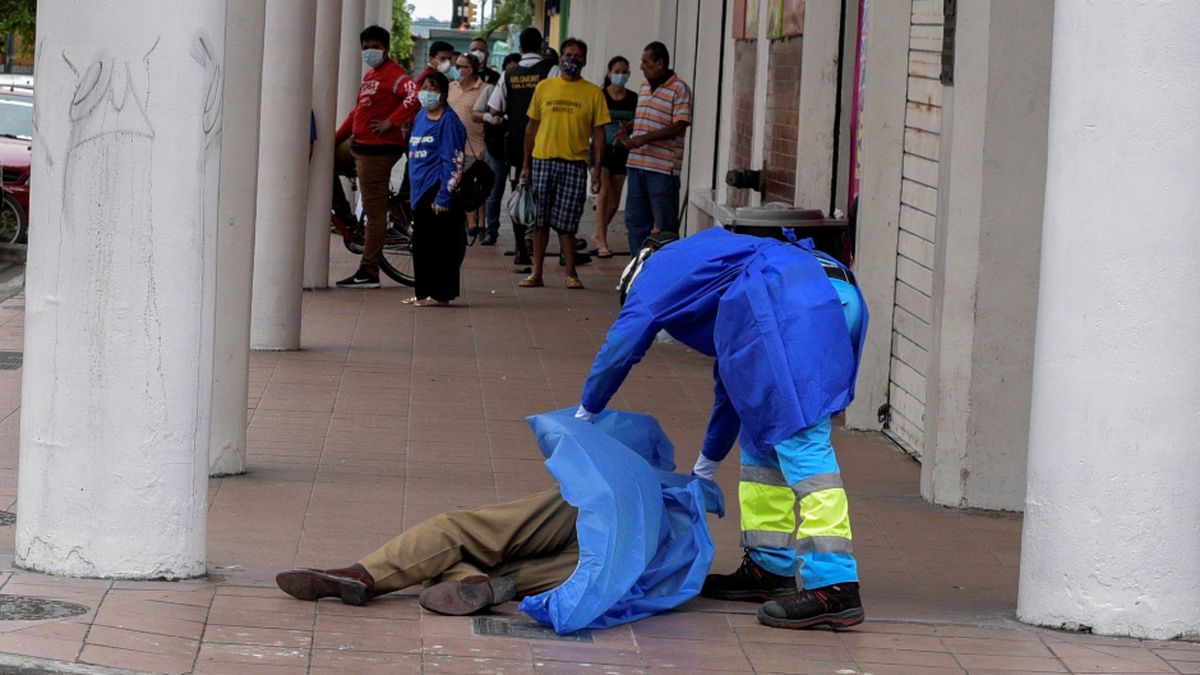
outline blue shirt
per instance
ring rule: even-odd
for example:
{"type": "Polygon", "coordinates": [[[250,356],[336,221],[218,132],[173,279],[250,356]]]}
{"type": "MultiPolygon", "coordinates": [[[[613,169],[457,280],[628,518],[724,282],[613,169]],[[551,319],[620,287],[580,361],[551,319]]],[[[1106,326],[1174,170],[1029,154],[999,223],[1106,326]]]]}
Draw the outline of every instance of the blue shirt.
{"type": "Polygon", "coordinates": [[[818,256],[834,265],[833,260],[812,249],[811,240],[795,244],[731,233],[715,227],[666,246],[648,258],[594,362],[581,396],[581,405],[593,414],[604,409],[631,369],[644,356],[658,331],[666,329],[677,341],[714,358],[714,405],[702,451],[708,459],[723,460],[740,433],[744,449],[758,455],[851,403],[866,320],[858,334],[851,337],[842,303],[818,256]]]}
{"type": "Polygon", "coordinates": [[[432,187],[441,186],[434,203],[447,208],[452,205],[453,194],[462,175],[466,137],[466,129],[455,113],[448,106],[444,106],[438,120],[429,120],[426,110],[421,110],[415,118],[409,142],[409,166],[411,185],[411,205],[415,211],[419,202],[432,187]]]}

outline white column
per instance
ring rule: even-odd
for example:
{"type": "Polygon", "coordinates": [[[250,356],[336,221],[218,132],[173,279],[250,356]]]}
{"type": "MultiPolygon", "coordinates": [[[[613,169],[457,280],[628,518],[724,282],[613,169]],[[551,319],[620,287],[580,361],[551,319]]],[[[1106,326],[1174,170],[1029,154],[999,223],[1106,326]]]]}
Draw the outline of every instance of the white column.
{"type": "Polygon", "coordinates": [[[342,7],[340,53],[339,58],[337,108],[337,117],[339,125],[355,105],[361,84],[364,65],[361,55],[361,44],[358,36],[366,26],[363,22],[365,0],[343,0],[342,7]]]}
{"type": "Polygon", "coordinates": [[[312,86],[313,90],[312,107],[317,122],[317,138],[309,161],[307,215],[305,242],[303,288],[327,288],[329,284],[329,267],[331,188],[333,176],[334,131],[341,120],[336,120],[338,62],[341,37],[342,0],[318,0],[312,86]]]}
{"type": "Polygon", "coordinates": [[[217,215],[225,9],[224,0],[163,3],[158,0],[131,0],[118,4],[42,0],[38,6],[39,70],[32,235],[28,255],[25,364],[23,373],[16,565],[62,575],[121,578],[180,578],[204,574],[208,437],[212,377],[217,215]]]}
{"type": "Polygon", "coordinates": [[[393,0],[381,0],[379,15],[380,26],[391,32],[394,12],[394,7],[393,0]]]}
{"type": "Polygon", "coordinates": [[[266,35],[275,37],[265,40],[262,91],[256,231],[251,332],[251,348],[265,350],[296,350],[300,345],[302,288],[313,59],[315,35],[316,0],[267,0],[266,35]]]}
{"type": "Polygon", "coordinates": [[[1116,0],[1060,2],[1055,5],[1047,177],[1026,502],[1018,610],[1020,620],[1047,626],[1088,627],[1097,634],[1166,638],[1200,633],[1200,442],[1195,431],[1200,401],[1200,314],[1194,309],[1200,290],[1200,126],[1200,2],[1177,0],[1135,5],[1116,0]]]}
{"type": "MultiPolygon", "coordinates": [[[[371,25],[379,25],[382,4],[381,0],[365,0],[364,15],[364,27],[371,25]]],[[[386,29],[390,27],[382,26],[386,29]]]]}
{"type": "MultiPolygon", "coordinates": [[[[262,69],[248,65],[226,71],[220,184],[218,248],[219,272],[217,280],[216,312],[218,316],[214,365],[212,416],[209,445],[209,472],[211,476],[239,474],[245,472],[249,354],[257,180],[262,69]]],[[[227,4],[225,63],[257,64],[262,62],[265,24],[265,0],[239,0],[227,4]]]]}

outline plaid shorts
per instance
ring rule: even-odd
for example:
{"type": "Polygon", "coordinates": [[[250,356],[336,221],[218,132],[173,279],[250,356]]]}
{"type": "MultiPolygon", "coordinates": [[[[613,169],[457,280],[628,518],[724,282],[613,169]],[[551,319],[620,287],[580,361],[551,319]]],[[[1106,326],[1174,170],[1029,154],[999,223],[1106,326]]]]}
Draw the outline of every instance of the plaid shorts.
{"type": "Polygon", "coordinates": [[[549,227],[560,233],[573,234],[577,232],[585,206],[589,175],[586,162],[553,159],[549,160],[534,159],[532,165],[532,189],[537,208],[537,228],[549,227]]]}

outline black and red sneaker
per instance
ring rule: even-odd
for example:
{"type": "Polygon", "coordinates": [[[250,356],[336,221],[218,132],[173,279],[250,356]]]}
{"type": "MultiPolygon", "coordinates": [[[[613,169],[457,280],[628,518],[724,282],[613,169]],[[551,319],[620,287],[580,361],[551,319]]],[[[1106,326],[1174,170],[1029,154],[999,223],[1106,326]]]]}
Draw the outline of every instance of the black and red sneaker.
{"type": "Polygon", "coordinates": [[[725,575],[711,574],[707,576],[701,591],[703,597],[725,600],[763,602],[774,599],[787,597],[797,592],[795,577],[777,575],[766,570],[755,563],[747,550],[743,558],[741,565],[734,573],[725,575]]]}
{"type": "Polygon", "coordinates": [[[762,624],[773,627],[793,629],[804,629],[819,626],[828,626],[834,629],[846,628],[862,623],[864,618],[858,583],[842,583],[834,585],[800,591],[788,597],[767,602],[758,610],[757,617],[762,624]]]}

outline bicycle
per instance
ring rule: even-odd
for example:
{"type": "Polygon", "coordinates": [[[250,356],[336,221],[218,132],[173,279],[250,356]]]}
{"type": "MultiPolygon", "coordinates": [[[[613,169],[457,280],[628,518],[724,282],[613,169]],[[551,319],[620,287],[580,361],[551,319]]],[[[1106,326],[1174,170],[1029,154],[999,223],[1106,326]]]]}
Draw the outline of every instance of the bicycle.
{"type": "MultiPolygon", "coordinates": [[[[380,270],[391,279],[405,286],[413,286],[415,282],[412,263],[411,210],[407,201],[401,194],[389,191],[388,208],[388,225],[386,230],[384,247],[379,260],[380,270]]],[[[363,250],[365,231],[365,217],[347,223],[346,218],[331,210],[331,232],[341,235],[346,249],[360,256],[363,250]]]]}
{"type": "Polygon", "coordinates": [[[25,240],[27,225],[27,216],[17,199],[4,188],[0,200],[0,243],[10,244],[23,242],[25,240]]]}

